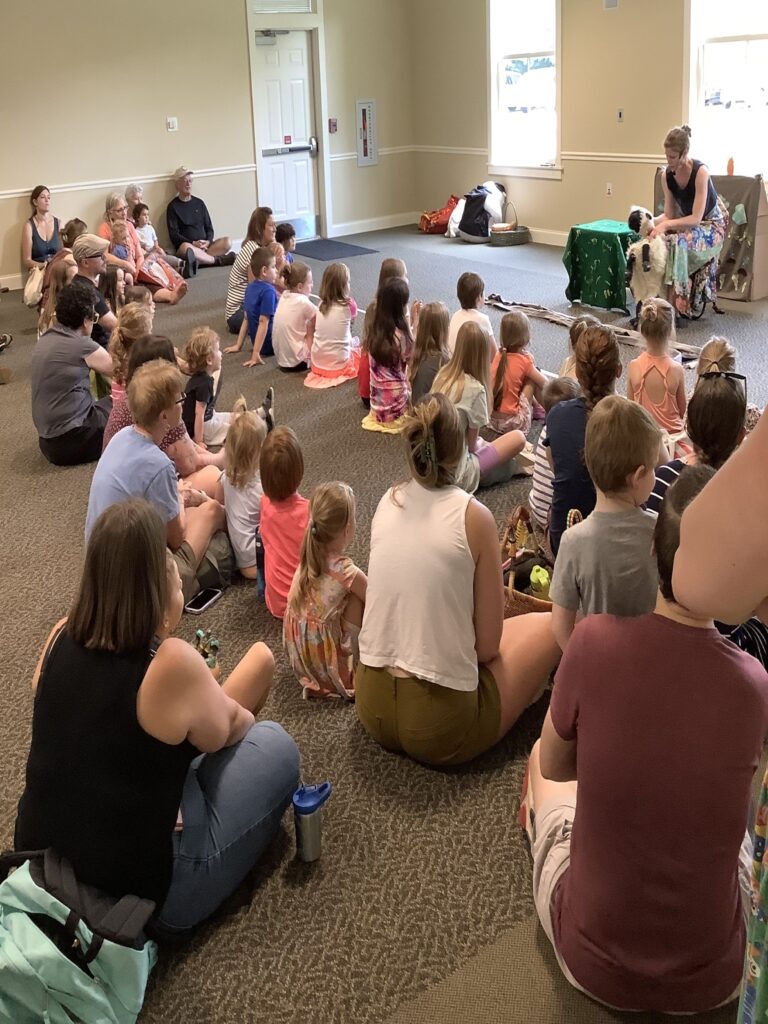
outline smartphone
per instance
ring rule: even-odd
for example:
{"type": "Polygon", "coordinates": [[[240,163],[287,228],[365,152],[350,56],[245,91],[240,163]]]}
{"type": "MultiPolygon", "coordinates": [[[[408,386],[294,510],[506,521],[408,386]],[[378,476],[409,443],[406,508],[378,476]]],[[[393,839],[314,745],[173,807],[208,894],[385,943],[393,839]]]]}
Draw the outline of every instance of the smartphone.
{"type": "Polygon", "coordinates": [[[201,614],[215,603],[221,597],[222,593],[221,589],[211,588],[205,588],[199,592],[189,601],[185,607],[185,611],[191,614],[197,615],[201,614]]]}

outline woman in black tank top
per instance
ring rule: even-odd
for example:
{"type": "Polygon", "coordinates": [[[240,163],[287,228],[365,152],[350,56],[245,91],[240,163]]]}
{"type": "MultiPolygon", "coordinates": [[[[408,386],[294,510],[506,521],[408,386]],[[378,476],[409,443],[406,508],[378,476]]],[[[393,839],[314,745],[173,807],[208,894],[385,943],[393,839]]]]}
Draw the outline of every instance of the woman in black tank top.
{"type": "Polygon", "coordinates": [[[718,260],[727,228],[727,217],[705,164],[689,155],[690,127],[685,125],[669,130],[664,142],[667,165],[661,179],[664,198],[664,212],[655,218],[651,238],[668,234],[669,254],[666,279],[669,287],[668,297],[682,316],[690,316],[691,276],[706,267],[704,282],[706,298],[716,302],[718,260]]]}
{"type": "Polygon", "coordinates": [[[157,512],[145,500],[133,499],[108,507],[92,528],[78,595],[69,616],[55,627],[32,682],[36,692],[25,788],[19,804],[15,835],[16,850],[53,848],[72,863],[78,879],[118,897],[130,893],[156,902],[160,924],[171,930],[185,930],[209,915],[243,878],[278,827],[281,815],[298,783],[298,753],[292,740],[275,723],[254,723],[254,713],[263,705],[271,685],[274,661],[265,645],[256,643],[221,687],[199,654],[186,642],[168,636],[180,621],[183,605],[178,571],[165,546],[165,528],[157,512]]]}

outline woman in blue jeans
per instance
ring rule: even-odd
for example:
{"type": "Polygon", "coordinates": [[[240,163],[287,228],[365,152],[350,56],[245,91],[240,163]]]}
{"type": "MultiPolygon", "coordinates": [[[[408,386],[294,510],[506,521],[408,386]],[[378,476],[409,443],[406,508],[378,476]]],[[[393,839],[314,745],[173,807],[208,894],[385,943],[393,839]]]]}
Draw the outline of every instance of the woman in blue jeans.
{"type": "Polygon", "coordinates": [[[16,850],[54,849],[70,861],[79,880],[118,897],[130,893],[155,901],[159,926],[172,933],[189,929],[209,916],[243,879],[274,836],[299,780],[299,754],[295,743],[277,723],[254,721],[271,688],[275,661],[261,642],[252,646],[221,687],[199,653],[186,642],[170,636],[182,618],[183,598],[176,564],[166,551],[164,525],[153,507],[139,498],[111,505],[93,525],[79,589],[69,616],[55,626],[33,675],[34,704],[32,739],[16,824],[16,850]]]}

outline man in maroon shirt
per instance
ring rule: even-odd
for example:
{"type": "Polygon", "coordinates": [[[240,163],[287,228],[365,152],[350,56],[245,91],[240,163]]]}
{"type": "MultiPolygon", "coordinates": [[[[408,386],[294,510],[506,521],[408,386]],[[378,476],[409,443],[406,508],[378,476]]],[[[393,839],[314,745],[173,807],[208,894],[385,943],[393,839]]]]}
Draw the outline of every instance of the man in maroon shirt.
{"type": "Polygon", "coordinates": [[[695,617],[675,602],[671,582],[681,514],[714,473],[705,466],[687,467],[668,492],[657,523],[654,541],[661,583],[655,613],[637,618],[590,615],[575,628],[561,663],[541,738],[532,751],[521,816],[533,844],[535,902],[540,920],[568,980],[585,993],[616,1009],[683,1013],[704,1011],[736,998],[742,973],[752,845],[747,832],[751,783],[768,731],[768,676],[760,663],[719,635],[711,620],[695,617]]]}

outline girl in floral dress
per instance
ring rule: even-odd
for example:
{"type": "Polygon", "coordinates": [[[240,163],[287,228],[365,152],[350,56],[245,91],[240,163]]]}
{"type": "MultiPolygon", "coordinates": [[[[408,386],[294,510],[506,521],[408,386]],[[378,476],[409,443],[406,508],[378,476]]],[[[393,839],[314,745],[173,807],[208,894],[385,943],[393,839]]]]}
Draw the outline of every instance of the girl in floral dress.
{"type": "Polygon", "coordinates": [[[340,697],[351,699],[354,695],[354,672],[358,658],[358,640],[365,602],[367,577],[344,553],[353,539],[355,526],[355,499],[351,488],[346,483],[332,482],[317,486],[310,501],[309,519],[302,545],[300,560],[289,594],[283,629],[283,644],[291,665],[303,688],[304,697],[340,697]]]}

